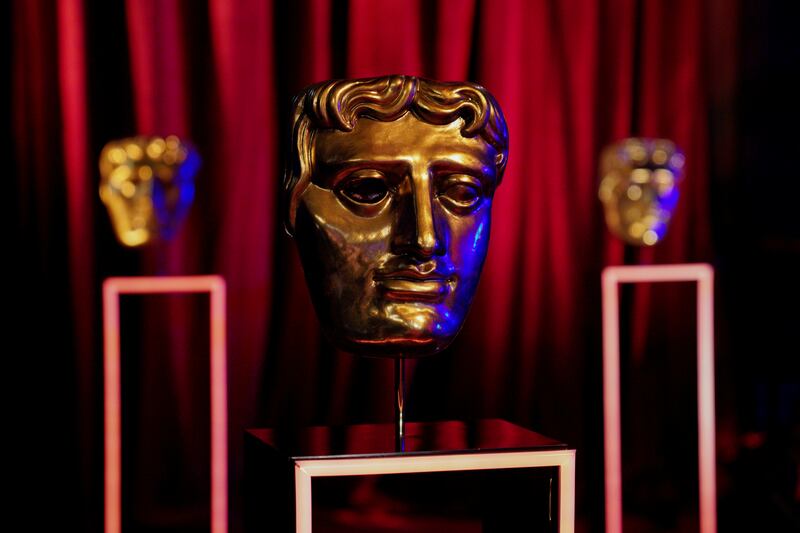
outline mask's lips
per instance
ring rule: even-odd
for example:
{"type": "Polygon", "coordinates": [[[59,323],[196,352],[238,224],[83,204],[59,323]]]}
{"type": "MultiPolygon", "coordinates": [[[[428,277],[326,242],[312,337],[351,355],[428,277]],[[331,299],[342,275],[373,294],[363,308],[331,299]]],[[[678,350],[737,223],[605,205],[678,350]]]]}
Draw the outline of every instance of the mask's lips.
{"type": "Polygon", "coordinates": [[[455,283],[454,276],[435,270],[425,272],[413,267],[409,267],[396,270],[380,270],[375,272],[373,279],[375,283],[389,299],[404,301],[439,301],[447,295],[455,283]]]}

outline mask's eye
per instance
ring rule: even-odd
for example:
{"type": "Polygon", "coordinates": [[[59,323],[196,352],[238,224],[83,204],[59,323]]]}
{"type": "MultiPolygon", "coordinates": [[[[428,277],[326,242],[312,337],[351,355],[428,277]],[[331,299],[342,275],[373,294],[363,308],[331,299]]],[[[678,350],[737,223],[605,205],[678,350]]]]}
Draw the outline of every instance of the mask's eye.
{"type": "Polygon", "coordinates": [[[452,207],[459,209],[469,209],[477,206],[483,197],[481,187],[476,183],[461,181],[452,181],[447,184],[439,194],[440,199],[444,200],[452,207]]]}
{"type": "Polygon", "coordinates": [[[349,177],[339,188],[339,192],[350,200],[357,203],[362,204],[372,205],[380,203],[389,193],[389,188],[382,174],[372,171],[360,171],[349,177]]]}

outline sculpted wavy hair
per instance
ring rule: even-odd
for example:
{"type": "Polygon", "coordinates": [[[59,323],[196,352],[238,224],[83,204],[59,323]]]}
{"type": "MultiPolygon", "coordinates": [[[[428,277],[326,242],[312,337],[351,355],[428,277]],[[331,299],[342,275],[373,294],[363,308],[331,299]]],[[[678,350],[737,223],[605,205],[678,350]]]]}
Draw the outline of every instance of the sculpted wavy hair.
{"type": "Polygon", "coordinates": [[[461,134],[466,137],[480,136],[498,151],[496,159],[498,183],[502,178],[508,156],[508,132],[501,109],[491,94],[479,85],[467,82],[440,82],[411,76],[393,75],[384,77],[350,80],[331,80],[308,87],[294,98],[291,150],[283,182],[287,210],[285,222],[287,230],[293,230],[298,200],[311,180],[313,150],[315,131],[323,129],[336,129],[342,131],[352,131],[358,119],[362,117],[388,122],[393,121],[410,112],[422,121],[436,125],[448,124],[459,118],[463,119],[461,134]]]}

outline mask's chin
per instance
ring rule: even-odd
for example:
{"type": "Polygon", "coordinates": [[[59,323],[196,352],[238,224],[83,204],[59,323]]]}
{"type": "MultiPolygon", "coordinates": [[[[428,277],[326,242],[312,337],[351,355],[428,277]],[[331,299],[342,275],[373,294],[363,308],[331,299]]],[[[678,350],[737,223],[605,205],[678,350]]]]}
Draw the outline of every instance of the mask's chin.
{"type": "Polygon", "coordinates": [[[326,336],[336,347],[358,355],[395,358],[402,357],[414,358],[433,355],[446,348],[453,340],[458,330],[451,324],[447,324],[439,314],[439,310],[434,305],[416,304],[390,304],[378,318],[365,322],[360,321],[356,331],[345,324],[337,325],[329,324],[325,329],[326,336]]]}

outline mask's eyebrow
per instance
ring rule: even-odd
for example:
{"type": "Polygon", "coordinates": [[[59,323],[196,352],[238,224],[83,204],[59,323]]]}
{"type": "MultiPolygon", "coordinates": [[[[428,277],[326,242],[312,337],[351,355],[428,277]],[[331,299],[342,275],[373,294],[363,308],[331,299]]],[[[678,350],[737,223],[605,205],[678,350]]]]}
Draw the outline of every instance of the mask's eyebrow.
{"type": "Polygon", "coordinates": [[[331,161],[322,161],[319,166],[324,169],[336,171],[350,169],[370,168],[383,169],[393,169],[407,165],[407,162],[401,159],[375,158],[352,158],[350,159],[335,159],[331,161]]]}
{"type": "Polygon", "coordinates": [[[313,173],[313,180],[316,184],[332,187],[338,182],[350,174],[359,170],[369,169],[373,169],[385,174],[389,177],[396,176],[403,176],[411,166],[407,161],[394,159],[354,158],[352,159],[325,161],[319,161],[315,166],[317,167],[313,173]]]}
{"type": "Polygon", "coordinates": [[[437,159],[431,163],[431,168],[437,173],[458,173],[473,176],[486,183],[496,184],[496,166],[493,164],[488,164],[480,159],[466,154],[453,154],[453,156],[437,159]]]}

